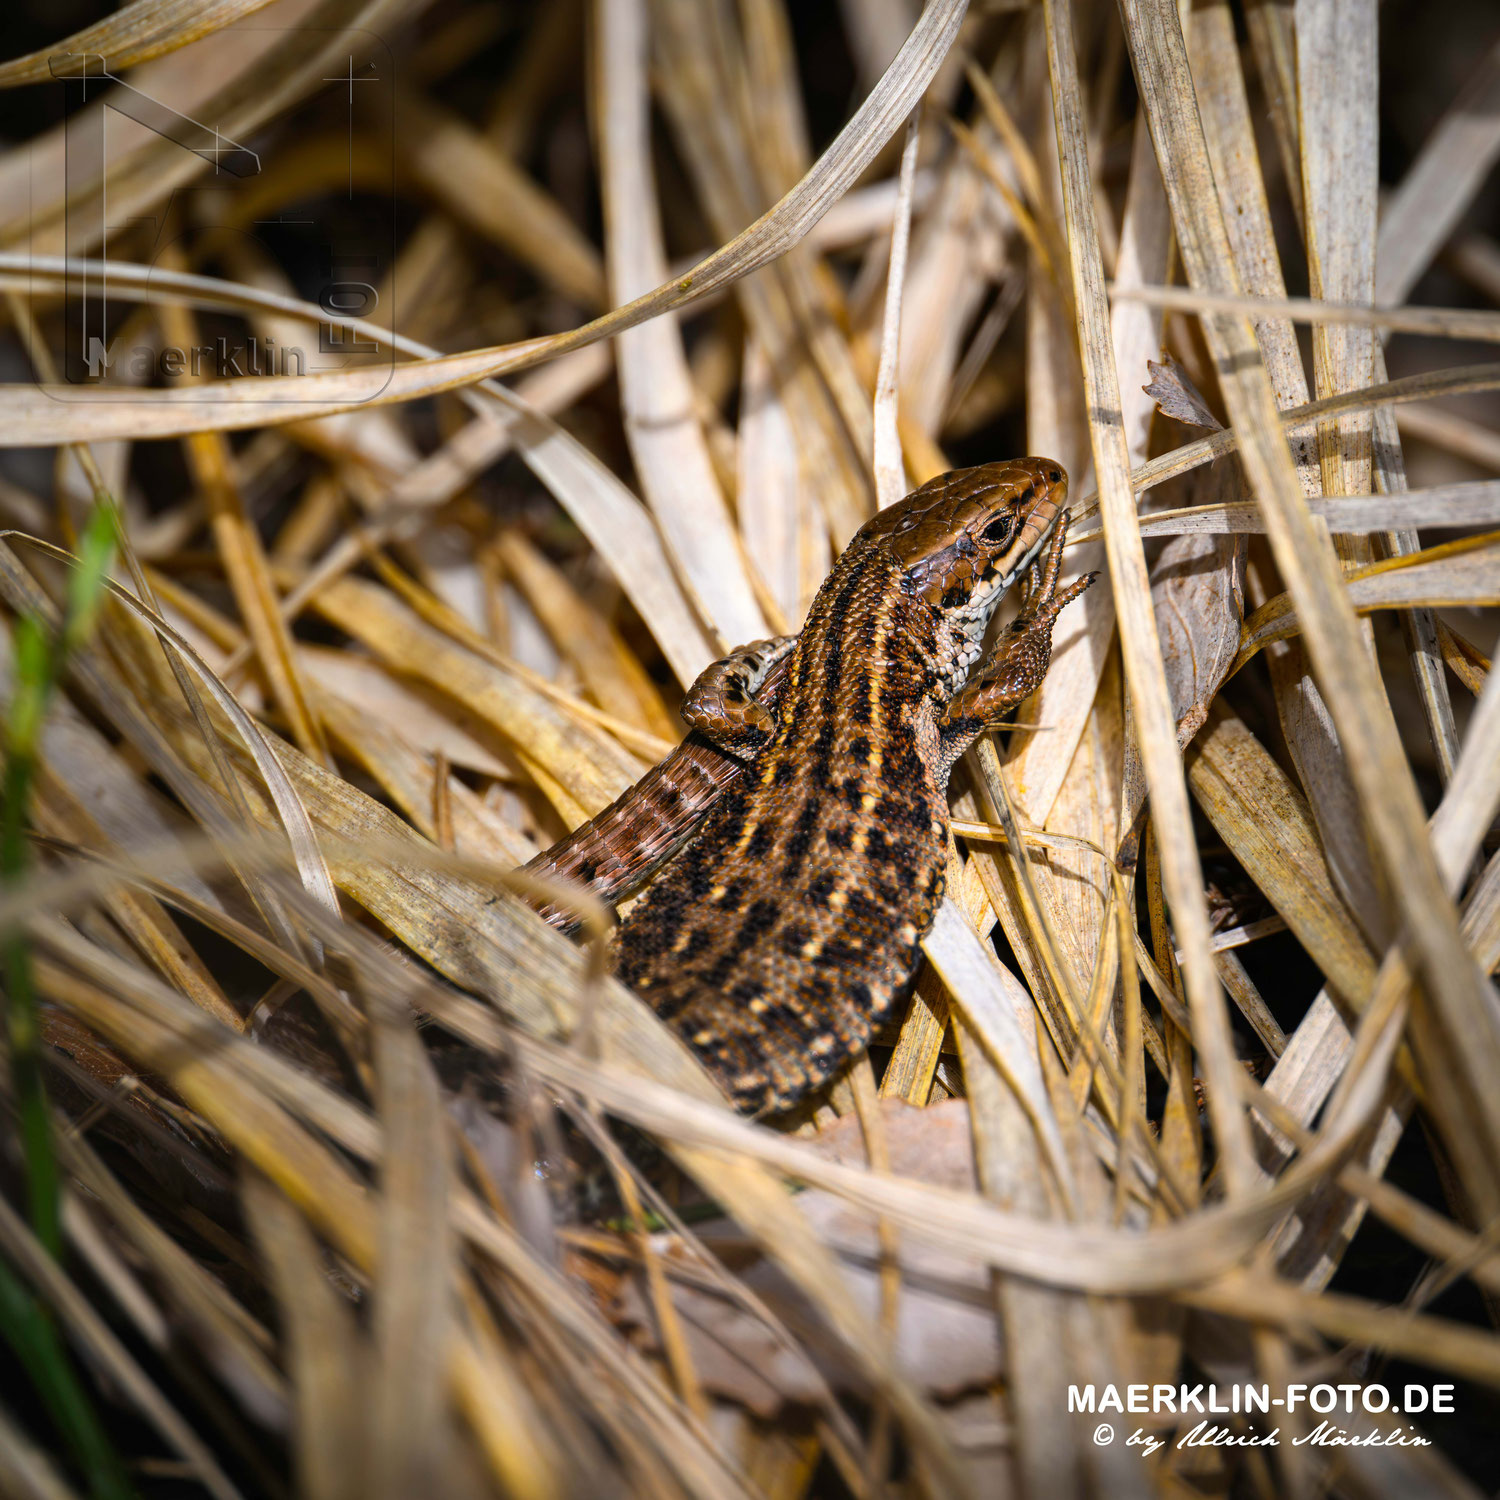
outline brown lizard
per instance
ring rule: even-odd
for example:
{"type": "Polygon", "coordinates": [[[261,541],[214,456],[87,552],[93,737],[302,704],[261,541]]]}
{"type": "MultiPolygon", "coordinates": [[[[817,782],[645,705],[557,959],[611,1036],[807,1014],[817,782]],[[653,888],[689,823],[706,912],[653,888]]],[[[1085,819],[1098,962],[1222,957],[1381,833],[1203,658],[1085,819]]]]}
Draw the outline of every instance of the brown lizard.
{"type": "Polygon", "coordinates": [[[945,473],[870,520],[846,548],[814,601],[801,634],[741,648],[700,675],[683,702],[690,740],[584,829],[531,862],[529,869],[581,879],[606,899],[618,899],[694,837],[626,919],[618,935],[618,975],[683,1035],[744,1111],[783,1110],[826,1081],[858,1051],[905,991],[942,894],[948,839],[947,779],[955,762],[982,731],[1036,688],[1047,671],[1055,617],[1093,581],[1093,574],[1058,592],[1067,481],[1061,465],[1032,458],[945,473]],[[1028,569],[1034,572],[1020,615],[981,663],[981,640],[999,598],[1028,569]]]}

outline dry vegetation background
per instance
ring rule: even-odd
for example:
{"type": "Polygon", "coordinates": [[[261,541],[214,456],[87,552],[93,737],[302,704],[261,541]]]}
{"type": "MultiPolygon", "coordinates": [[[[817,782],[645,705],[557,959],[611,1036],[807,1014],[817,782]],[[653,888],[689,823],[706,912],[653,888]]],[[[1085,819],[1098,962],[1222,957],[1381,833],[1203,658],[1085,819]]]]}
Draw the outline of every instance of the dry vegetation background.
{"type": "Polygon", "coordinates": [[[1474,1496],[1496,1488],[1500,1183],[1499,692],[1490,673],[1500,589],[1500,338],[1500,19],[1492,7],[1347,0],[1021,3],[755,0],[138,0],[126,5],[11,3],[0,34],[0,417],[5,1045],[0,1183],[0,1490],[21,1495],[408,1496],[1474,1496]],[[909,1011],[829,1100],[785,1130],[738,1120],[673,1036],[598,967],[599,937],[575,947],[506,893],[505,872],[606,805],[677,739],[680,689],[726,647],[796,625],[837,549],[879,502],[949,466],[1035,452],[1073,475],[1071,568],[1108,574],[1064,620],[1045,690],[956,774],[952,891],[909,1011]],[[1126,1448],[1135,1426],[1173,1440],[1197,1419],[1116,1418],[1113,1446],[1066,1408],[1070,1383],[1210,1381],[1454,1383],[1452,1416],[1337,1415],[1350,1435],[1420,1430],[1434,1446],[1292,1447],[1319,1416],[1277,1413],[1278,1448],[1126,1448]],[[260,157],[245,179],[110,110],[103,178],[67,187],[55,53],[97,53],[140,90],[260,157]],[[328,369],[162,380],[161,351],[254,337],[317,352],[320,296],[340,274],[375,287],[328,369]],[[66,301],[98,287],[106,253],[113,334],[159,364],[62,390],[66,301]]]}

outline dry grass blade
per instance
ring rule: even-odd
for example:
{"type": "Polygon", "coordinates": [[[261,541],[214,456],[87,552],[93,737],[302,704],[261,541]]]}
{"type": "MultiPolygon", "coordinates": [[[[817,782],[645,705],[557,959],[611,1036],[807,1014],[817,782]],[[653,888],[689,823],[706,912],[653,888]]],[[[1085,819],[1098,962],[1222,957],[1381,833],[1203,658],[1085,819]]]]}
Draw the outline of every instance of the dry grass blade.
{"type": "MultiPolygon", "coordinates": [[[[306,693],[269,574],[267,560],[257,532],[250,522],[232,472],[232,456],[227,442],[220,434],[196,433],[186,438],[186,454],[196,483],[205,496],[218,547],[242,617],[281,710],[290,721],[293,736],[304,752],[326,761],[327,752],[318,726],[308,710],[306,693]]],[[[199,332],[191,313],[181,306],[162,308],[162,332],[169,343],[190,348],[200,344],[199,332]]],[[[167,258],[168,268],[177,269],[175,256],[167,258]]]]}
{"type": "MultiPolygon", "coordinates": [[[[1481,606],[1493,603],[1500,594],[1500,560],[1495,533],[1381,562],[1345,575],[1350,581],[1340,592],[1361,615],[1379,609],[1418,606],[1481,606]]],[[[1305,628],[1292,607],[1289,596],[1279,596],[1267,602],[1247,623],[1237,666],[1271,641],[1286,638],[1305,628]]]]}
{"type": "MultiPolygon", "coordinates": [[[[626,434],[643,489],[692,597],[724,648],[766,636],[768,630],[745,570],[704,436],[693,409],[692,386],[676,320],[667,314],[620,335],[616,345],[626,434]]],[[[649,109],[646,76],[647,35],[643,0],[600,7],[600,116],[611,296],[623,304],[666,278],[667,260],[658,223],[638,206],[657,197],[649,162],[649,109]]]]}
{"type": "Polygon", "coordinates": [[[453,1332],[451,1319],[456,1263],[449,1228],[449,1144],[437,1079],[408,1016],[396,1009],[374,1016],[374,1062],[385,1141],[382,1165],[382,1220],[377,1263],[382,1291],[373,1328],[379,1360],[369,1407],[371,1484],[374,1493],[392,1498],[446,1486],[449,1463],[444,1435],[443,1372],[453,1332]]]}
{"type": "Polygon", "coordinates": [[[1321,300],[1313,298],[1266,298],[1167,286],[1122,286],[1111,284],[1110,295],[1117,300],[1138,301],[1157,307],[1197,312],[1204,311],[1242,313],[1258,319],[1271,316],[1322,326],[1366,327],[1487,342],[1500,341],[1500,314],[1464,309],[1398,305],[1370,305],[1352,301],[1321,300]]]}
{"type": "Polygon", "coordinates": [[[875,475],[878,505],[882,508],[898,501],[907,489],[905,466],[902,460],[898,423],[899,359],[901,328],[901,312],[910,233],[911,205],[920,137],[920,117],[915,113],[909,122],[901,159],[899,194],[892,231],[879,368],[876,383],[874,417],[875,438],[871,464],[875,475]]]}
{"type": "Polygon", "coordinates": [[[366,1485],[362,1377],[367,1363],[367,1352],[350,1310],[324,1278],[305,1275],[307,1264],[317,1260],[321,1252],[310,1230],[288,1201],[262,1180],[251,1175],[242,1186],[243,1203],[262,1255],[268,1264],[286,1321],[284,1333],[299,1403],[297,1416],[299,1485],[314,1500],[352,1500],[366,1485]]]}
{"type": "Polygon", "coordinates": [[[10,1493],[28,1500],[73,1500],[77,1492],[67,1485],[45,1451],[33,1443],[25,1432],[15,1424],[8,1412],[0,1409],[0,1475],[10,1493]]]}
{"type": "MultiPolygon", "coordinates": [[[[1316,497],[1309,500],[1309,510],[1335,534],[1366,534],[1387,529],[1432,529],[1491,526],[1500,521],[1500,481],[1479,481],[1440,486],[1381,497],[1316,497]]],[[[1153,512],[1139,518],[1142,537],[1196,534],[1263,534],[1266,526],[1260,509],[1253,501],[1230,501],[1153,512]]],[[[1098,533],[1081,528],[1068,539],[1075,544],[1091,539],[1098,533]]]]}
{"type": "MultiPolygon", "coordinates": [[[[1280,412],[1281,425],[1290,431],[1300,431],[1315,424],[1320,418],[1394,402],[1422,401],[1427,395],[1491,389],[1500,381],[1500,366],[1485,365],[1427,376],[1415,376],[1371,386],[1359,392],[1325,398],[1280,412]]],[[[1235,450],[1239,442],[1232,430],[1227,429],[1146,462],[1132,476],[1135,487],[1140,491],[1235,450]]],[[[1080,507],[1079,515],[1088,513],[1080,507]]]]}
{"type": "MultiPolygon", "coordinates": [[[[219,707],[241,735],[284,822],[288,840],[308,890],[336,913],[337,899],[306,812],[263,733],[221,681],[191,647],[186,638],[123,589],[111,584],[110,593],[141,616],[191,664],[219,707]]],[[[51,607],[20,568],[8,546],[0,546],[0,564],[13,588],[10,596],[13,605],[19,601],[44,615],[51,607]]],[[[68,555],[48,547],[52,554],[68,562],[68,555]]]]}
{"type": "Polygon", "coordinates": [[[76,32],[55,45],[0,65],[0,89],[47,81],[56,76],[52,66],[60,54],[94,53],[106,58],[111,69],[124,70],[177,49],[232,24],[269,4],[270,0],[180,0],[134,0],[109,19],[76,32]]]}
{"type": "Polygon", "coordinates": [[[1127,677],[1133,698],[1139,744],[1161,847],[1164,880],[1184,955],[1184,973],[1197,1046],[1203,1054],[1213,1116],[1231,1192],[1244,1189],[1250,1178],[1249,1141],[1232,1085],[1233,1047],[1211,950],[1201,868],[1192,831],[1187,792],[1176,742],[1176,723],[1162,662],[1148,574],[1136,524],[1128,448],[1118,414],[1120,401],[1093,210],[1071,23],[1070,1],[1048,2],[1048,58],[1052,76],[1073,277],[1082,333],[1081,346],[1097,482],[1127,677]]]}
{"type": "Polygon", "coordinates": [[[415,143],[411,167],[451,211],[504,246],[567,299],[590,310],[605,305],[604,272],[594,247],[582,236],[566,213],[505,157],[459,121],[419,98],[405,93],[397,104],[415,143]]]}

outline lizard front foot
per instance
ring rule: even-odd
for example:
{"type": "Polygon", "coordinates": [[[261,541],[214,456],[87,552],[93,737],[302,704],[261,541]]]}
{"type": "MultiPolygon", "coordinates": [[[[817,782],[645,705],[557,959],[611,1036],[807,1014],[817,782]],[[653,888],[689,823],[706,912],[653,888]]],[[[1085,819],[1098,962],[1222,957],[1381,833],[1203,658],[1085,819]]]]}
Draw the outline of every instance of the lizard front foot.
{"type": "Polygon", "coordinates": [[[1045,561],[1029,575],[1020,613],[1004,632],[972,681],[952,699],[939,725],[945,757],[951,765],[985,729],[1019,704],[1043,682],[1050,664],[1053,627],[1062,610],[1091,586],[1098,576],[1098,571],[1084,575],[1059,592],[1058,585],[1062,555],[1070,513],[1065,511],[1058,520],[1045,561]]]}

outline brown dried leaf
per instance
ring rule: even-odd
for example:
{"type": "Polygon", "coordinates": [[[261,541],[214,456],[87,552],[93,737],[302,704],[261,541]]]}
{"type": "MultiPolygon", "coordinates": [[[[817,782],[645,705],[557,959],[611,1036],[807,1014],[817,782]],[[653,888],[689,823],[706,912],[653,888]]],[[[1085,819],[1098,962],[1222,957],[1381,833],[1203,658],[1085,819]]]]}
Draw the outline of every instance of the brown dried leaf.
{"type": "Polygon", "coordinates": [[[1153,379],[1141,389],[1155,401],[1160,412],[1187,425],[1218,430],[1224,425],[1214,416],[1205,399],[1193,383],[1187,372],[1169,352],[1164,351],[1162,360],[1148,360],[1147,365],[1153,379]]]}

